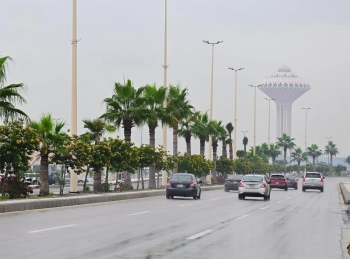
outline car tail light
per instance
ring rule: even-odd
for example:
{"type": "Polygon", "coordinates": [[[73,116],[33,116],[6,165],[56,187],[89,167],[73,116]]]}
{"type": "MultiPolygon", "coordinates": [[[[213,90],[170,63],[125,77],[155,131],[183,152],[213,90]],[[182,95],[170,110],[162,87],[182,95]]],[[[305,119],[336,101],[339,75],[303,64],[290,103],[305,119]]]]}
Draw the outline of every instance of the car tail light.
{"type": "Polygon", "coordinates": [[[306,182],[305,176],[303,179],[303,182],[306,182]]]}
{"type": "Polygon", "coordinates": [[[291,181],[294,183],[297,181],[295,180],[291,181]]]}
{"type": "Polygon", "coordinates": [[[171,186],[171,183],[169,182],[167,182],[167,186],[171,186]]]}
{"type": "Polygon", "coordinates": [[[323,178],[321,177],[320,181],[321,179],[321,182],[324,182],[323,178]]]}
{"type": "Polygon", "coordinates": [[[238,186],[240,187],[244,187],[241,181],[238,186]]]}
{"type": "Polygon", "coordinates": [[[194,187],[195,185],[192,181],[190,184],[190,187],[194,187]]]}
{"type": "Polygon", "coordinates": [[[259,187],[262,188],[266,188],[266,184],[264,183],[259,187]]]}

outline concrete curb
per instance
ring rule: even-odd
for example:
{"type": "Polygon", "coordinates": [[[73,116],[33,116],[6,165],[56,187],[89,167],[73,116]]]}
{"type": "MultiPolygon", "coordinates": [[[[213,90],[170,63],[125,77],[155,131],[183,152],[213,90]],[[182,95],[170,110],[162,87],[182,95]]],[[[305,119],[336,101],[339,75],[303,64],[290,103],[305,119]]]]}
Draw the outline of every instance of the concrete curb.
{"type": "MultiPolygon", "coordinates": [[[[161,190],[142,191],[134,192],[116,193],[96,194],[57,198],[42,198],[34,199],[12,200],[0,201],[0,213],[40,209],[59,207],[68,206],[72,206],[88,204],[107,202],[123,200],[143,198],[159,196],[165,195],[165,189],[161,190]]],[[[223,185],[219,185],[217,186],[208,186],[202,187],[202,191],[206,191],[223,190],[223,185]]]]}
{"type": "Polygon", "coordinates": [[[341,183],[339,184],[340,188],[344,201],[345,204],[350,204],[350,193],[346,187],[345,187],[344,183],[341,183]]]}

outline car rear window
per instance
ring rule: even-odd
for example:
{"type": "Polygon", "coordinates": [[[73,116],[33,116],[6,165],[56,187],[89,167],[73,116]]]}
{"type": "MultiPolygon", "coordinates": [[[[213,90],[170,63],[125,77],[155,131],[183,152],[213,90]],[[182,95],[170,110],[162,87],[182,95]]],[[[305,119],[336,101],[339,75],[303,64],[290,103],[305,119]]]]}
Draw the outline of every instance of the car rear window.
{"type": "Polygon", "coordinates": [[[271,175],[270,179],[283,179],[286,178],[282,175],[271,175]]]}
{"type": "Polygon", "coordinates": [[[263,181],[263,177],[261,176],[257,176],[251,175],[253,176],[244,176],[242,180],[242,181],[249,182],[261,182],[263,181]]]}
{"type": "Polygon", "coordinates": [[[229,175],[227,179],[232,180],[241,180],[243,176],[241,175],[229,175]]]}
{"type": "Polygon", "coordinates": [[[321,174],[317,173],[306,173],[305,177],[308,178],[321,178],[321,174]]]}
{"type": "Polygon", "coordinates": [[[192,181],[193,179],[191,175],[182,175],[174,174],[171,178],[171,180],[180,181],[192,181]]]}

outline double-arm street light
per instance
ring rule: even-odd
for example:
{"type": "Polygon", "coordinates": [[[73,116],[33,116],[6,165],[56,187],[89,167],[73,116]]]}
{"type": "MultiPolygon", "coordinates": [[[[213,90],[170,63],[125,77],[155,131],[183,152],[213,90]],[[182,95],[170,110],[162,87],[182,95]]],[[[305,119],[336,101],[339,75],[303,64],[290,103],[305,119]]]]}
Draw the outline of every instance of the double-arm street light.
{"type": "Polygon", "coordinates": [[[256,153],[256,89],[262,85],[255,85],[257,86],[249,85],[250,86],[255,88],[254,91],[254,139],[253,154],[254,156],[256,153]]]}
{"type": "MultiPolygon", "coordinates": [[[[312,109],[310,108],[301,108],[305,110],[305,153],[307,149],[307,114],[308,110],[312,109]]],[[[305,161],[305,173],[306,171],[306,159],[305,161]]]]}
{"type": "Polygon", "coordinates": [[[270,145],[270,101],[275,99],[264,98],[266,101],[267,99],[269,103],[268,114],[268,145],[270,145]]]}
{"type": "Polygon", "coordinates": [[[245,134],[249,131],[242,131],[240,132],[244,133],[244,138],[245,136],[245,134]]]}
{"type": "Polygon", "coordinates": [[[237,125],[237,72],[244,69],[244,68],[235,69],[230,67],[229,69],[235,71],[235,97],[234,114],[234,152],[233,156],[235,160],[236,156],[237,148],[236,142],[237,138],[236,139],[237,125]]]}
{"type": "MultiPolygon", "coordinates": [[[[333,137],[326,137],[328,140],[327,145],[329,145],[330,139],[333,137]]],[[[327,155],[328,157],[328,165],[329,163],[329,154],[327,155]]]]}

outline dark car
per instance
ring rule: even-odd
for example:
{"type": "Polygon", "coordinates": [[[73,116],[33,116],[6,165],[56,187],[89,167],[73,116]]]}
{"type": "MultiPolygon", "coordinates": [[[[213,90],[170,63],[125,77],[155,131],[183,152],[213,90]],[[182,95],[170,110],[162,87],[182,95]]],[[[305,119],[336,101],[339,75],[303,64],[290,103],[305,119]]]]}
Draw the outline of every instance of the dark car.
{"type": "Polygon", "coordinates": [[[296,191],[298,188],[298,179],[294,176],[292,175],[288,175],[286,179],[287,179],[287,184],[288,188],[294,188],[296,191]]]}
{"type": "Polygon", "coordinates": [[[280,189],[285,189],[283,190],[288,191],[288,186],[287,181],[284,175],[282,174],[271,174],[270,179],[270,184],[269,184],[271,189],[275,188],[280,189]]]}
{"type": "Polygon", "coordinates": [[[178,174],[173,174],[169,179],[167,183],[166,192],[166,197],[167,199],[172,198],[175,196],[187,197],[191,197],[195,200],[200,199],[201,195],[201,187],[200,185],[201,181],[197,181],[197,179],[193,174],[181,173],[176,173],[178,174]]]}
{"type": "Polygon", "coordinates": [[[238,190],[238,184],[241,182],[243,175],[229,175],[226,180],[225,183],[224,188],[225,192],[229,192],[231,190],[238,190]]]}

